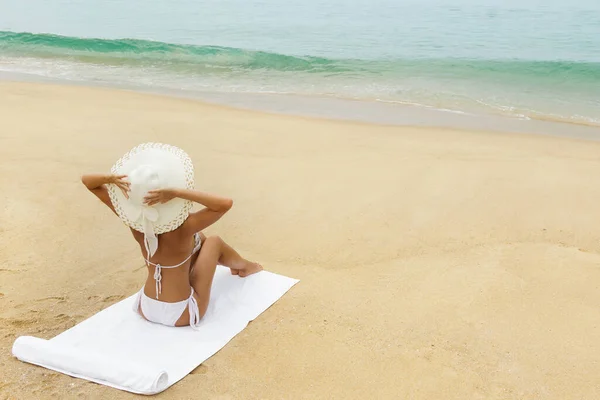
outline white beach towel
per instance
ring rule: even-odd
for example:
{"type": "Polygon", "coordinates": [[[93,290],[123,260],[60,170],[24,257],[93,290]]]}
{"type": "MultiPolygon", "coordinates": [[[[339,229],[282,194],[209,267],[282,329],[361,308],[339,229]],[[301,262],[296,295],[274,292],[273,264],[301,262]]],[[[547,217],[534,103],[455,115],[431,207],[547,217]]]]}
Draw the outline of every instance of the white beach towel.
{"type": "Polygon", "coordinates": [[[265,271],[243,278],[231,275],[228,268],[218,266],[213,283],[209,308],[196,331],[189,327],[168,327],[148,322],[131,310],[136,294],[101,311],[90,318],[49,340],[26,336],[18,337],[13,346],[13,355],[21,360],[69,375],[138,394],[155,394],[163,391],[180,380],[223,347],[252,321],[288,291],[298,280],[265,271]]]}

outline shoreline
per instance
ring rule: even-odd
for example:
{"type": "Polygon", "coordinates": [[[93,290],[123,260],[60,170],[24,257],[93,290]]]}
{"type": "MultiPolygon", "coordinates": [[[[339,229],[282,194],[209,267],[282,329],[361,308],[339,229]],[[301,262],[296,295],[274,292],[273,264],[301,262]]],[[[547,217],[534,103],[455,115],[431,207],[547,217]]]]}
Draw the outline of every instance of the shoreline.
{"type": "Polygon", "coordinates": [[[194,100],[208,104],[230,107],[236,109],[284,115],[338,121],[345,121],[387,126],[434,128],[526,134],[534,134],[596,141],[600,140],[600,126],[538,119],[522,119],[508,116],[488,114],[474,114],[460,111],[435,109],[423,106],[357,99],[349,99],[334,97],[268,93],[226,92],[206,92],[179,90],[159,87],[146,87],[131,85],[114,85],[104,82],[76,81],[29,74],[0,71],[0,82],[40,83],[70,86],[112,89],[194,100]]]}

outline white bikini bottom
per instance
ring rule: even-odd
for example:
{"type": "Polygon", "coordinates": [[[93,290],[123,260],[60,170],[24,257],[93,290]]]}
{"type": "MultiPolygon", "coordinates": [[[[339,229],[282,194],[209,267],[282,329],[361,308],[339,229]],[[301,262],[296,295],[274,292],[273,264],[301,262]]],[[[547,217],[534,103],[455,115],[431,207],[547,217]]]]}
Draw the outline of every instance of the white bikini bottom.
{"type": "Polygon", "coordinates": [[[133,309],[137,313],[140,308],[145,318],[152,322],[169,326],[174,326],[185,310],[188,306],[190,317],[190,326],[195,329],[200,320],[200,315],[198,305],[194,295],[194,291],[191,287],[191,294],[188,299],[178,302],[173,303],[165,302],[153,299],[145,295],[143,286],[134,303],[133,309]]]}

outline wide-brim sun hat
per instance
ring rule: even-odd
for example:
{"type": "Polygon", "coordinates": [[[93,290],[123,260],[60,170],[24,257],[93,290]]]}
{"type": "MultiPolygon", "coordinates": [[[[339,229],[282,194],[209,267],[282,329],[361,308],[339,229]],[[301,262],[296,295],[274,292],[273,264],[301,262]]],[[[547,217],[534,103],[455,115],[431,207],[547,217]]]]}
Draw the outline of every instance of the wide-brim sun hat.
{"type": "Polygon", "coordinates": [[[130,150],[113,165],[111,173],[117,175],[127,175],[127,179],[130,183],[130,190],[127,198],[115,184],[108,185],[109,196],[117,214],[126,225],[139,232],[143,233],[146,250],[149,258],[153,256],[158,247],[158,240],[157,235],[175,230],[185,222],[193,205],[191,201],[175,198],[163,204],[157,204],[150,206],[144,205],[144,198],[150,190],[169,188],[194,189],[194,171],[192,162],[187,153],[178,147],[166,144],[149,142],[141,144],[130,150]]]}

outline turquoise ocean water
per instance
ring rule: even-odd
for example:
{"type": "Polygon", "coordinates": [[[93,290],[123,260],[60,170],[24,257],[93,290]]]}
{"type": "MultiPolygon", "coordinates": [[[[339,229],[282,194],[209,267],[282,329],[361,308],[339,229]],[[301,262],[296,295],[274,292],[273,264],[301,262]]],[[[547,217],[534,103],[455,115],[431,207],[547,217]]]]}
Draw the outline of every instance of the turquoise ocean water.
{"type": "Polygon", "coordinates": [[[526,119],[531,118],[600,125],[600,0],[576,0],[557,2],[550,0],[331,0],[327,1],[223,0],[119,0],[0,0],[0,71],[24,73],[79,82],[196,92],[249,93],[279,93],[335,97],[398,104],[410,104],[457,113],[497,114],[526,119]]]}

